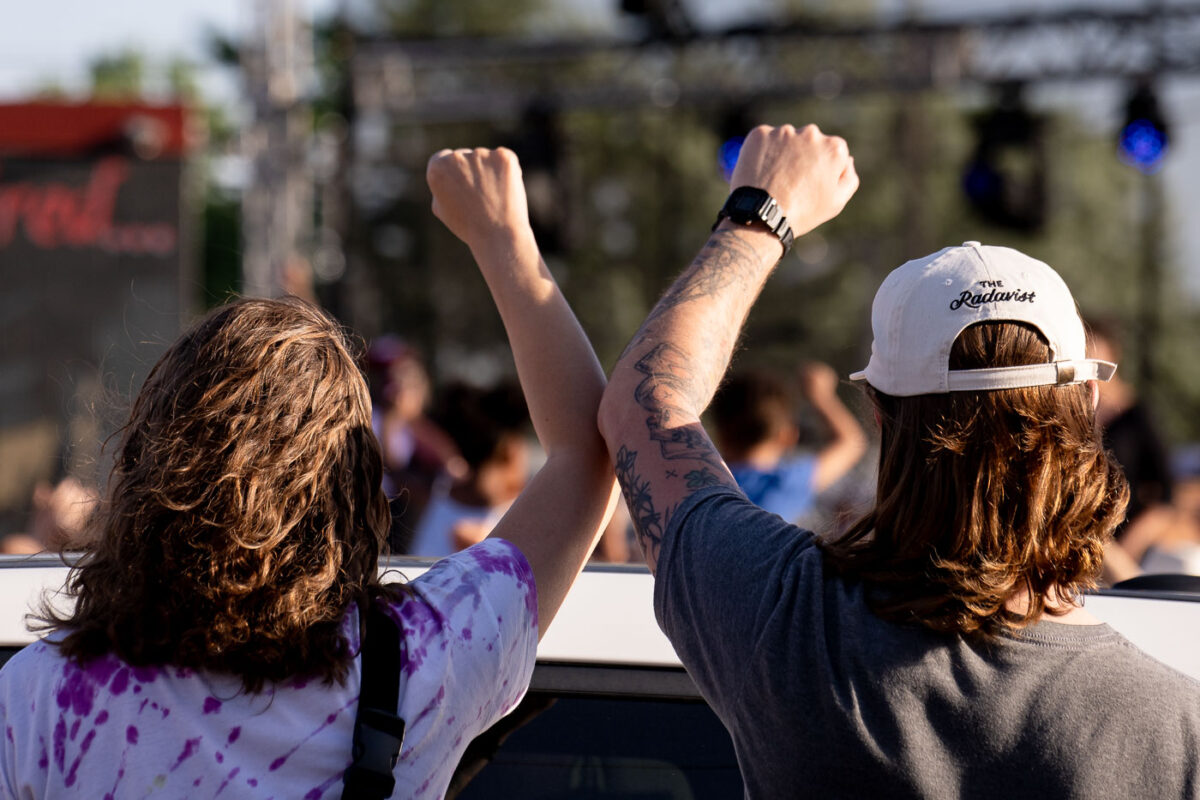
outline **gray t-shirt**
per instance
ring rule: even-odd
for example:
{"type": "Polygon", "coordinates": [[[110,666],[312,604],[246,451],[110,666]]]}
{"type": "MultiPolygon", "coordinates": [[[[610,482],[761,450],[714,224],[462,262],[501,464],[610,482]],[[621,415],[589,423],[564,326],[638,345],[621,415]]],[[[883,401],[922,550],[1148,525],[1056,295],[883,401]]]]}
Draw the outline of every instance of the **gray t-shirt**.
{"type": "Polygon", "coordinates": [[[1147,656],[1107,625],[1076,626],[1044,621],[991,645],[881,620],[866,607],[861,586],[826,574],[812,535],[756,507],[730,488],[716,487],[697,492],[677,508],[663,540],[655,589],[655,608],[660,623],[704,695],[731,733],[748,796],[755,798],[1200,798],[1200,684],[1147,656]]]}

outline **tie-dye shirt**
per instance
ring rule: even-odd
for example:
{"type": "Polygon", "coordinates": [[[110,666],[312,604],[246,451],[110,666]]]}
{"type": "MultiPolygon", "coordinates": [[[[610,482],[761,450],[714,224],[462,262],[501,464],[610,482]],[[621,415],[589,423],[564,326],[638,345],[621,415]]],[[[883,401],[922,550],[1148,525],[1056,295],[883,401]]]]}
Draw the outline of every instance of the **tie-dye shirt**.
{"type": "MultiPolygon", "coordinates": [[[[81,667],[64,659],[53,645],[43,640],[22,650],[0,672],[0,712],[4,733],[0,755],[0,795],[18,798],[256,798],[336,800],[342,793],[342,774],[348,764],[361,674],[357,660],[344,686],[297,680],[248,695],[232,677],[176,668],[137,668],[108,655],[81,667]]],[[[439,562],[408,586],[412,590],[389,610],[403,630],[400,713],[408,728],[395,773],[397,798],[441,798],[463,751],[473,738],[513,708],[523,696],[533,668],[537,639],[536,591],[530,566],[515,545],[491,539],[439,562]]],[[[357,650],[357,613],[350,612],[346,628],[357,650]]]]}

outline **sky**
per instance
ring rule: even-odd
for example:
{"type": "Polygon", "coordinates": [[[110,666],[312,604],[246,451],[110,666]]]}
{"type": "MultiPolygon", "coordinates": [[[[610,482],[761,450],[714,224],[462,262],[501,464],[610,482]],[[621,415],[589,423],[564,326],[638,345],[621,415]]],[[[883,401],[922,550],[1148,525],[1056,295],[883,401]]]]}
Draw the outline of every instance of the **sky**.
{"type": "MultiPolygon", "coordinates": [[[[251,27],[257,0],[42,0],[12,1],[6,4],[4,24],[0,26],[0,102],[14,102],[51,83],[78,94],[86,88],[90,60],[131,47],[148,55],[152,69],[179,55],[202,64],[206,59],[207,33],[213,30],[235,38],[251,27]]],[[[1174,213],[1170,246],[1189,296],[1200,303],[1200,225],[1188,224],[1188,212],[1200,206],[1200,77],[1169,80],[1161,97],[1174,122],[1172,149],[1163,172],[1174,213]]],[[[924,16],[947,18],[992,14],[1009,15],[1069,5],[1073,7],[1126,8],[1143,6],[1138,0],[929,0],[875,0],[883,16],[893,18],[912,8],[924,16]]],[[[1114,130],[1120,119],[1123,87],[1100,83],[1041,89],[1034,100],[1050,105],[1071,107],[1099,130],[1114,130]]],[[[751,19],[771,7],[770,0],[743,0],[735,4],[718,0],[685,0],[700,25],[722,25],[737,15],[751,19]]],[[[232,71],[213,66],[200,70],[201,87],[206,97],[233,103],[239,97],[237,76],[232,71]]],[[[563,0],[574,16],[612,24],[617,0],[563,0]]],[[[306,13],[325,16],[339,6],[339,0],[295,0],[306,13]]],[[[813,7],[825,7],[837,0],[812,0],[813,7]]]]}

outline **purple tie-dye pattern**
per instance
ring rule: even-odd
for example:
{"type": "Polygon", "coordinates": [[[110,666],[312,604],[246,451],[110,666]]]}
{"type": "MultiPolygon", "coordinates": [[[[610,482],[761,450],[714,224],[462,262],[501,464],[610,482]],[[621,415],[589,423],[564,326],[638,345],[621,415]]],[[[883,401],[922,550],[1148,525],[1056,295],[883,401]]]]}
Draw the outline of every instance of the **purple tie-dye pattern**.
{"type": "Polygon", "coordinates": [[[122,667],[115,675],[110,686],[110,691],[112,695],[119,696],[123,694],[128,687],[131,673],[128,668],[122,667]]]}
{"type": "Polygon", "coordinates": [[[445,687],[442,685],[432,699],[408,724],[414,727],[430,714],[436,709],[441,706],[445,698],[445,687]]]}
{"type": "Polygon", "coordinates": [[[69,711],[80,717],[90,715],[94,701],[97,687],[95,681],[88,673],[71,662],[67,662],[63,668],[63,678],[59,686],[56,696],[58,707],[65,712],[69,711]]]}
{"type": "Polygon", "coordinates": [[[197,751],[202,739],[198,737],[185,740],[183,749],[173,765],[169,771],[174,772],[180,768],[184,762],[191,758],[197,751]]]}
{"type": "Polygon", "coordinates": [[[105,795],[105,800],[114,800],[117,796],[117,790],[126,773],[126,765],[128,754],[128,747],[122,753],[118,770],[111,791],[105,795]]]}
{"type": "Polygon", "coordinates": [[[240,767],[234,767],[227,775],[213,796],[220,795],[223,791],[236,777],[240,771],[240,767]]]}
{"type": "Polygon", "coordinates": [[[53,753],[54,763],[61,775],[65,770],[66,722],[60,717],[55,726],[53,734],[53,753]]]}
{"type": "Polygon", "coordinates": [[[440,650],[444,650],[447,642],[442,634],[451,626],[450,617],[463,614],[459,610],[462,605],[470,600],[470,610],[467,614],[472,615],[480,609],[483,597],[475,575],[468,573],[459,573],[445,565],[446,561],[436,563],[423,578],[440,589],[450,589],[445,595],[445,603],[438,608],[426,601],[419,591],[414,591],[402,600],[398,610],[399,622],[405,635],[405,656],[402,660],[402,672],[405,677],[411,677],[421,668],[428,656],[429,646],[436,640],[440,650]]]}
{"type": "Polygon", "coordinates": [[[304,795],[304,800],[319,800],[327,790],[336,784],[342,782],[344,772],[339,772],[316,787],[312,788],[304,795]]]}
{"type": "Polygon", "coordinates": [[[65,779],[64,785],[69,787],[75,784],[77,778],[77,774],[81,761],[88,751],[95,737],[96,732],[93,728],[85,737],[81,745],[79,755],[75,758],[65,779]]]}
{"type": "MultiPolygon", "coordinates": [[[[421,782],[416,791],[403,779],[398,785],[397,796],[438,796],[461,747],[520,697],[532,662],[534,640],[525,626],[536,618],[536,595],[526,562],[512,544],[492,540],[438,566],[414,583],[388,611],[403,625],[405,680],[420,675],[415,686],[402,689],[421,709],[410,728],[410,744],[421,747],[415,755],[409,750],[408,775],[421,782]],[[441,675],[454,664],[473,664],[496,677],[499,687],[487,680],[451,688],[441,675]]],[[[112,657],[89,664],[89,681],[70,681],[66,669],[49,696],[59,702],[64,753],[57,768],[61,774],[63,761],[71,764],[76,790],[87,783],[96,784],[102,751],[96,728],[112,718],[126,734],[125,753],[133,753],[138,784],[178,797],[194,794],[177,787],[191,785],[199,771],[213,766],[215,762],[192,758],[206,741],[225,741],[224,752],[213,752],[217,764],[227,760],[236,742],[239,754],[252,754],[263,738],[241,736],[241,727],[202,727],[203,736],[186,741],[180,750],[162,754],[168,757],[180,752],[175,776],[154,772],[155,764],[147,763],[148,747],[172,746],[165,718],[183,716],[190,726],[204,717],[241,721],[246,705],[199,692],[198,675],[177,669],[131,668],[112,657]],[[77,750],[80,735],[92,763],[77,750]],[[149,689],[148,683],[168,684],[164,690],[149,689]],[[133,720],[148,708],[159,713],[133,720]]],[[[320,761],[309,757],[330,744],[332,730],[304,750],[300,749],[337,721],[341,711],[356,704],[356,698],[322,722],[295,747],[269,764],[281,778],[269,780],[267,788],[277,796],[299,797],[304,789],[293,782],[320,761]]],[[[281,685],[276,691],[306,691],[306,702],[317,702],[329,689],[298,679],[281,685]]],[[[319,800],[341,779],[340,771],[303,796],[319,800]]],[[[247,762],[239,755],[241,785],[256,788],[265,775],[247,775],[247,762]]],[[[344,625],[354,624],[347,633],[357,634],[357,614],[348,614],[344,625]]],[[[50,768],[44,737],[40,738],[44,771],[50,768]]],[[[270,752],[252,756],[262,771],[270,752]]],[[[129,788],[118,793],[116,783],[107,797],[127,797],[129,788]]],[[[304,720],[316,715],[315,710],[301,713],[304,720]]],[[[20,741],[23,728],[16,727],[16,738],[20,741]]],[[[279,701],[285,710],[291,699],[279,701]]]]}
{"type": "Polygon", "coordinates": [[[278,770],[294,754],[306,743],[334,722],[340,713],[353,706],[357,706],[358,699],[356,696],[334,712],[327,716],[324,722],[284,754],[273,760],[269,766],[269,771],[273,772],[278,770]]]}

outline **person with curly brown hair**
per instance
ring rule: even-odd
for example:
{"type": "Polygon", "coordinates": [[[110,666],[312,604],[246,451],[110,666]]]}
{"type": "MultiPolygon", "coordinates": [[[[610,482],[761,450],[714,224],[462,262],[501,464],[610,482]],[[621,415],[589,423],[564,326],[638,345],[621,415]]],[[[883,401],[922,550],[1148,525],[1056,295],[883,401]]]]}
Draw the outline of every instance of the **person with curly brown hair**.
{"type": "Polygon", "coordinates": [[[122,438],[105,500],[96,518],[96,544],[72,571],[67,590],[76,602],[70,611],[45,610],[50,635],[16,655],[0,673],[0,795],[12,797],[336,797],[351,757],[360,685],[360,640],[368,607],[377,606],[400,629],[399,713],[408,726],[393,772],[398,797],[441,797],[467,743],[520,701],[531,673],[537,644],[605,525],[615,498],[610,464],[594,423],[605,379],[591,347],[539,255],[529,226],[519,164],[509,151],[463,150],[436,154],[427,168],[435,214],[472,249],[505,323],[546,463],[485,542],[439,562],[412,583],[381,584],[377,563],[390,526],[381,460],[356,341],[320,310],[299,299],[239,301],[210,313],[169,348],[141,388],[122,438]]]}
{"type": "Polygon", "coordinates": [[[845,141],[815,129],[759,126],[747,137],[732,178],[733,191],[706,246],[651,312],[611,374],[598,417],[655,583],[655,612],[689,672],[730,732],[749,797],[894,798],[1194,798],[1200,783],[1200,684],[1148,657],[1084,609],[1081,595],[1098,577],[1104,547],[1122,518],[1129,493],[1117,464],[1103,448],[1095,417],[1097,382],[1110,378],[1116,365],[1086,357],[1084,330],[1070,292],[1052,268],[1014,250],[969,242],[905,263],[886,277],[874,298],[870,363],[851,379],[865,383],[879,422],[881,449],[875,506],[850,530],[825,542],[750,503],[700,424],[756,296],[793,238],[836,216],[858,188],[858,178],[845,141]]]}

